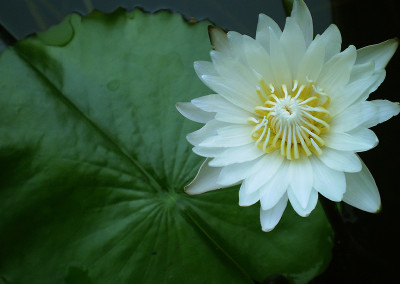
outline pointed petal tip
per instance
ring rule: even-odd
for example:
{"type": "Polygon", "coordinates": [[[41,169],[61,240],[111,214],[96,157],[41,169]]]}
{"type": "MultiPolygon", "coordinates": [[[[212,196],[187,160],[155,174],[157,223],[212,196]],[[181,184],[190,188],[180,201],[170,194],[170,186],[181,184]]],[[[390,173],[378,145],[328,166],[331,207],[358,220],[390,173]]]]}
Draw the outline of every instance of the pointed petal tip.
{"type": "Polygon", "coordinates": [[[217,190],[222,188],[223,187],[219,187],[207,188],[206,190],[202,190],[197,188],[192,188],[194,187],[193,183],[195,182],[195,178],[194,180],[184,187],[184,192],[189,195],[193,196],[194,195],[198,195],[211,191],[217,190]]]}
{"type": "Polygon", "coordinates": [[[217,190],[224,187],[216,183],[222,168],[209,167],[209,163],[210,159],[208,157],[200,167],[199,171],[195,177],[188,185],[184,187],[184,192],[190,195],[195,195],[200,194],[211,191],[217,190]]]}
{"type": "Polygon", "coordinates": [[[184,192],[189,195],[194,196],[192,195],[197,195],[200,193],[193,193],[190,189],[190,185],[188,185],[184,187],[184,192]]]}
{"type": "Polygon", "coordinates": [[[265,232],[270,232],[277,226],[275,226],[271,228],[262,227],[262,231],[265,232]]]}
{"type": "Polygon", "coordinates": [[[378,213],[381,209],[381,200],[379,192],[376,184],[371,174],[368,169],[364,163],[362,163],[362,170],[357,173],[346,173],[346,180],[347,186],[346,191],[343,197],[343,201],[352,206],[361,210],[371,213],[378,213]]]}
{"type": "Polygon", "coordinates": [[[380,204],[378,209],[374,212],[371,212],[376,214],[380,213],[382,209],[382,205],[380,204]]]}
{"type": "Polygon", "coordinates": [[[399,43],[399,39],[398,37],[394,37],[394,38],[387,40],[388,43],[393,45],[395,51],[396,50],[397,50],[399,43]]]}
{"type": "Polygon", "coordinates": [[[221,28],[211,25],[208,26],[208,31],[209,39],[211,44],[214,48],[216,50],[222,51],[227,49],[228,47],[227,32],[221,28]]]}

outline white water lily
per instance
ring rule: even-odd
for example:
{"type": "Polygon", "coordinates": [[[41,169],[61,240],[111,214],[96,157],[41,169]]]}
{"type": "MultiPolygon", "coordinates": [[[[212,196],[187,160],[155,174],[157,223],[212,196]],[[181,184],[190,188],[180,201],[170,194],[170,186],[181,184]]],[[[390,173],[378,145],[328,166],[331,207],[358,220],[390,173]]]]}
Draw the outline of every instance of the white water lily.
{"type": "Polygon", "coordinates": [[[294,1],[292,15],[287,18],[283,32],[269,16],[260,14],[255,39],[235,32],[225,33],[216,28],[209,31],[215,50],[210,52],[212,62],[195,62],[194,67],[201,80],[216,93],[194,99],[189,103],[178,103],[177,108],[186,117],[196,122],[205,123],[204,127],[188,135],[187,140],[195,146],[192,151],[206,159],[195,178],[185,189],[188,194],[197,194],[242,183],[239,192],[239,206],[249,206],[260,201],[261,207],[261,223],[263,231],[270,231],[277,225],[289,201],[296,212],[301,216],[308,216],[318,202],[318,193],[335,202],[343,201],[364,211],[375,212],[380,209],[380,196],[373,178],[356,153],[368,150],[376,146],[378,142],[376,135],[369,128],[389,119],[400,112],[399,104],[383,100],[366,101],[370,93],[375,91],[385,78],[385,67],[397,48],[398,42],[394,39],[356,50],[353,45],[341,52],[341,34],[335,25],[329,26],[324,33],[313,38],[312,18],[304,1],[294,1]]]}

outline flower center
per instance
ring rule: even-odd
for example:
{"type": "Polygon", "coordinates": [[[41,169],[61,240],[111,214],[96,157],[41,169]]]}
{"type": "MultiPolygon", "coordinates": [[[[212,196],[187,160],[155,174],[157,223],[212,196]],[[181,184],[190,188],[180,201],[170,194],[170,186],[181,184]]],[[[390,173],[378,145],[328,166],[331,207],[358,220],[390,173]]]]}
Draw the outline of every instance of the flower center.
{"type": "Polygon", "coordinates": [[[325,144],[320,135],[327,132],[329,128],[330,115],[326,108],[329,104],[330,100],[328,96],[310,80],[307,85],[299,85],[297,80],[293,81],[292,87],[289,90],[286,85],[281,85],[280,88],[275,88],[271,83],[268,87],[264,80],[261,80],[257,92],[264,104],[255,108],[256,117],[250,117],[248,122],[255,125],[251,133],[257,147],[261,148],[265,153],[270,153],[280,148],[281,155],[290,160],[295,159],[299,159],[301,154],[309,156],[313,153],[318,155],[322,153],[321,147],[325,144]]]}

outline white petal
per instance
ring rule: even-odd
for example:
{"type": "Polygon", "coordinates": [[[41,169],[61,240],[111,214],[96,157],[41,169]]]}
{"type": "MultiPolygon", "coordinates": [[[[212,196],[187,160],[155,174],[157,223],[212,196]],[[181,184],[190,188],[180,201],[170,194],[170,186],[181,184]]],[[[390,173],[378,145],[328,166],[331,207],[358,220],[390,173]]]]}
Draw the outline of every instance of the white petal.
{"type": "Polygon", "coordinates": [[[197,146],[192,148],[192,151],[196,154],[200,156],[207,157],[215,157],[225,150],[225,148],[217,147],[205,147],[197,146]]]}
{"type": "Polygon", "coordinates": [[[263,231],[268,232],[272,230],[277,225],[280,220],[287,205],[288,198],[286,194],[285,194],[276,205],[272,208],[268,210],[263,210],[261,207],[260,212],[260,220],[262,228],[263,231]]]}
{"type": "Polygon", "coordinates": [[[298,160],[294,160],[290,162],[290,174],[291,178],[290,182],[290,186],[293,190],[293,193],[302,208],[306,208],[309,200],[313,184],[313,173],[311,163],[307,157],[302,157],[304,158],[298,160]]]}
{"type": "Polygon", "coordinates": [[[364,102],[357,103],[352,105],[336,116],[331,119],[330,126],[332,131],[337,132],[346,132],[358,127],[368,120],[374,116],[374,114],[377,110],[374,104],[368,101],[362,101],[364,102]]]}
{"type": "Polygon", "coordinates": [[[300,83],[304,84],[308,83],[306,79],[316,81],[319,76],[323,66],[324,62],[325,52],[325,48],[324,43],[318,35],[315,40],[311,43],[306,52],[299,66],[298,72],[296,76],[300,83]]]}
{"type": "Polygon", "coordinates": [[[338,202],[342,200],[344,192],[346,191],[346,187],[345,174],[340,171],[336,171],[328,167],[324,164],[317,158],[315,156],[311,156],[310,159],[312,165],[313,171],[314,180],[313,187],[321,194],[327,198],[333,201],[338,202]]]}
{"type": "Polygon", "coordinates": [[[302,31],[307,47],[311,42],[313,38],[313,24],[311,15],[304,1],[300,0],[301,1],[294,1],[291,16],[297,23],[302,31]]]}
{"type": "Polygon", "coordinates": [[[213,63],[212,62],[204,61],[198,61],[194,62],[194,68],[199,78],[200,77],[203,75],[216,76],[218,76],[218,74],[214,67],[213,63]]]}
{"type": "Polygon", "coordinates": [[[222,77],[230,80],[236,82],[236,85],[240,85],[241,88],[245,88],[248,92],[255,92],[255,87],[258,82],[257,78],[250,71],[250,69],[245,66],[240,62],[230,57],[223,53],[216,51],[211,51],[210,54],[212,60],[214,64],[215,69],[222,77]]]}
{"type": "Polygon", "coordinates": [[[282,33],[281,29],[275,21],[269,17],[263,14],[259,14],[259,16],[256,34],[256,40],[264,47],[266,51],[269,51],[270,43],[270,34],[269,29],[271,28],[278,37],[280,37],[282,33]]]}
{"type": "Polygon", "coordinates": [[[347,188],[343,198],[343,201],[357,208],[368,212],[375,213],[380,209],[381,203],[379,192],[375,182],[371,174],[363,162],[362,164],[362,170],[358,173],[346,173],[346,178],[347,188]]]}
{"type": "Polygon", "coordinates": [[[245,41],[244,47],[246,56],[246,60],[250,68],[251,68],[256,72],[267,82],[273,82],[274,77],[271,66],[271,60],[269,55],[265,49],[261,45],[259,42],[248,38],[244,38],[244,43],[245,41]]]}
{"type": "Polygon", "coordinates": [[[356,64],[360,64],[372,61],[376,62],[375,63],[375,70],[379,70],[385,68],[388,62],[391,58],[396,50],[398,46],[398,39],[391,39],[384,42],[377,44],[368,46],[357,50],[357,59],[356,64]]]}
{"type": "Polygon", "coordinates": [[[229,50],[229,46],[226,32],[224,32],[221,28],[213,26],[209,26],[209,28],[208,30],[211,43],[214,47],[215,49],[219,51],[226,52],[229,50]]]}
{"type": "Polygon", "coordinates": [[[215,114],[216,113],[212,113],[206,112],[197,107],[191,103],[183,102],[178,102],[176,105],[177,110],[184,116],[189,119],[196,122],[202,123],[206,123],[214,118],[215,114]]]}
{"type": "Polygon", "coordinates": [[[400,112],[400,105],[386,100],[375,100],[373,101],[365,101],[358,103],[354,104],[338,115],[333,118],[330,124],[332,131],[339,132],[346,132],[361,126],[368,127],[366,128],[372,127],[387,120],[396,115],[400,112]]]}
{"type": "Polygon", "coordinates": [[[272,69],[274,76],[276,85],[280,86],[284,84],[289,85],[292,81],[292,73],[289,64],[279,40],[275,33],[270,28],[270,57],[272,69]]]}
{"type": "Polygon", "coordinates": [[[356,57],[356,50],[354,46],[349,46],[346,50],[332,57],[323,67],[319,77],[317,81],[319,86],[323,88],[332,98],[341,87],[348,83],[350,77],[351,71],[355,61],[356,57]]]}
{"type": "Polygon", "coordinates": [[[373,131],[363,127],[354,129],[350,132],[346,133],[340,132],[341,133],[330,132],[323,138],[327,147],[343,151],[348,151],[359,152],[366,151],[374,147],[378,144],[378,139],[373,131]]]}
{"type": "MultiPolygon", "coordinates": [[[[291,179],[290,172],[290,166],[289,168],[290,163],[286,161],[284,162],[276,173],[272,175],[269,181],[265,184],[259,189],[260,202],[263,210],[267,210],[273,207],[281,198],[285,193],[289,185],[291,179]]],[[[247,184],[244,186],[248,186],[247,184]]]]}
{"type": "Polygon", "coordinates": [[[321,40],[324,41],[325,49],[325,61],[327,61],[340,52],[341,48],[342,41],[340,32],[336,25],[332,24],[324,31],[324,32],[321,36],[321,40]]]}
{"type": "Polygon", "coordinates": [[[324,164],[330,168],[338,171],[347,172],[359,172],[361,169],[361,162],[357,155],[352,152],[340,151],[336,150],[326,147],[324,147],[322,154],[317,156],[324,164]]]}
{"type": "Polygon", "coordinates": [[[369,77],[365,77],[359,80],[351,82],[340,90],[341,94],[338,96],[333,97],[329,106],[329,111],[332,117],[333,117],[345,110],[350,106],[358,102],[361,102],[368,98],[369,94],[375,90],[378,85],[382,83],[382,73],[374,73],[369,77]]]}
{"type": "Polygon", "coordinates": [[[281,45],[283,48],[291,70],[293,78],[297,73],[298,67],[305,53],[306,49],[306,43],[299,27],[295,21],[291,18],[287,18],[286,23],[284,30],[280,39],[281,45]]]}
{"type": "Polygon", "coordinates": [[[265,184],[273,177],[274,177],[278,170],[282,170],[281,165],[284,160],[284,158],[280,155],[279,151],[275,151],[272,153],[264,155],[260,162],[260,169],[252,175],[246,178],[245,182],[246,186],[250,189],[251,193],[255,191],[265,184]]]}
{"type": "Polygon", "coordinates": [[[231,125],[217,129],[217,135],[208,138],[199,144],[199,146],[204,147],[235,147],[253,143],[254,141],[251,136],[251,132],[253,128],[252,125],[231,125]]]}
{"type": "Polygon", "coordinates": [[[200,97],[192,100],[191,103],[204,111],[211,112],[216,112],[215,117],[217,120],[231,123],[248,124],[248,118],[253,116],[253,114],[242,109],[234,105],[225,99],[221,96],[216,94],[200,97]]]}
{"type": "Polygon", "coordinates": [[[373,75],[375,68],[374,60],[369,62],[361,64],[355,64],[353,67],[350,78],[350,82],[353,82],[364,78],[368,78],[373,75]]]}
{"type": "Polygon", "coordinates": [[[218,179],[218,184],[225,185],[229,185],[234,184],[246,178],[251,174],[257,171],[260,167],[261,163],[259,163],[260,159],[262,159],[262,157],[255,160],[250,161],[242,163],[238,163],[230,165],[223,167],[223,168],[218,179]]]}
{"type": "MultiPolygon", "coordinates": [[[[382,70],[375,71],[374,76],[375,78],[374,83],[371,87],[369,91],[371,93],[375,91],[381,84],[384,80],[386,76],[386,71],[384,69],[380,69],[382,70]]],[[[369,97],[365,97],[366,100],[369,97]]]]}
{"type": "Polygon", "coordinates": [[[218,167],[225,166],[236,163],[241,163],[257,159],[259,157],[266,153],[257,147],[253,143],[247,145],[236,147],[229,148],[213,159],[209,164],[211,166],[218,167]]]}
{"type": "Polygon", "coordinates": [[[363,126],[369,128],[386,121],[392,117],[399,114],[400,110],[400,104],[396,102],[396,103],[388,101],[389,100],[374,100],[369,102],[374,105],[377,111],[373,113],[373,116],[363,123],[363,126]]]}
{"type": "Polygon", "coordinates": [[[254,204],[258,201],[259,201],[259,196],[258,192],[253,192],[251,193],[247,192],[247,191],[243,184],[242,184],[239,191],[239,205],[242,206],[250,206],[254,204]]]}
{"type": "Polygon", "coordinates": [[[241,86],[235,82],[231,80],[225,80],[220,77],[204,75],[200,77],[205,84],[210,88],[216,92],[235,105],[241,108],[250,112],[253,112],[255,107],[259,104],[259,99],[256,93],[250,93],[241,86]]]}
{"type": "Polygon", "coordinates": [[[221,168],[210,167],[208,164],[211,159],[206,159],[201,166],[195,178],[190,184],[185,187],[185,191],[187,194],[194,195],[218,189],[223,187],[216,183],[221,170],[221,168]]]}
{"type": "Polygon", "coordinates": [[[217,130],[220,128],[227,126],[228,124],[215,120],[211,120],[198,130],[191,133],[186,136],[187,140],[193,145],[198,146],[201,142],[210,137],[213,136],[217,135],[217,130]]]}
{"type": "Polygon", "coordinates": [[[309,197],[308,202],[305,208],[302,207],[296,197],[294,193],[295,188],[294,190],[290,187],[289,186],[288,192],[288,196],[291,204],[293,208],[299,215],[303,217],[307,217],[316,206],[318,199],[318,192],[314,189],[312,189],[309,197]]]}
{"type": "Polygon", "coordinates": [[[229,31],[227,34],[228,39],[230,48],[230,54],[235,60],[240,62],[243,63],[245,62],[245,57],[243,45],[243,40],[244,36],[241,34],[237,32],[233,31],[229,31]]]}

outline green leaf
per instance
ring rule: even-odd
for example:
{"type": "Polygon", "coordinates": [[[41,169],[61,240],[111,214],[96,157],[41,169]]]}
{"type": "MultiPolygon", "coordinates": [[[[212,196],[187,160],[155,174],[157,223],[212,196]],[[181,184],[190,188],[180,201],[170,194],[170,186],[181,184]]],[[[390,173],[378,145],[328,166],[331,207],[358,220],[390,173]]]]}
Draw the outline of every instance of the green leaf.
{"type": "Polygon", "coordinates": [[[180,116],[175,107],[175,103],[211,93],[196,76],[192,66],[194,60],[207,60],[211,47],[208,41],[207,22],[188,24],[180,16],[165,12],[149,15],[137,10],[131,13],[119,10],[111,14],[93,13],[86,17],[73,15],[46,33],[23,40],[0,55],[0,242],[0,279],[6,283],[250,283],[254,280],[262,281],[272,274],[283,274],[293,282],[305,283],[322,271],[330,260],[332,231],[320,206],[307,218],[301,218],[288,208],[277,228],[268,234],[260,230],[258,205],[245,208],[238,206],[238,188],[225,189],[194,197],[185,195],[183,188],[196,174],[202,159],[193,154],[184,136],[201,126],[180,116]]]}

